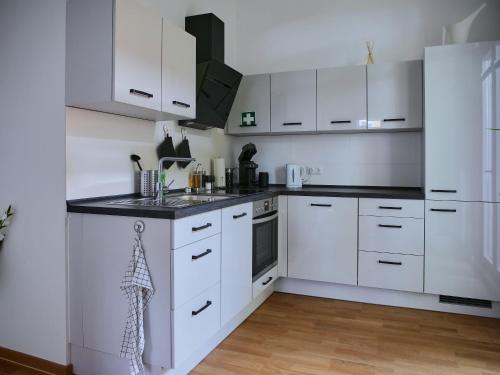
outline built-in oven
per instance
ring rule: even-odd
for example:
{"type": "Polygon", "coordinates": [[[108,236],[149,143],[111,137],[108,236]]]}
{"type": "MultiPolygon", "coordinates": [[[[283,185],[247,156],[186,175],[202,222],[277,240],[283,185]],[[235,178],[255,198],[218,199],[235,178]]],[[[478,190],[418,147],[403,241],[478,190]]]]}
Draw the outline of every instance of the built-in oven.
{"type": "Polygon", "coordinates": [[[278,253],[278,198],[274,197],[254,202],[253,207],[253,252],[252,275],[254,281],[276,265],[278,253]]]}

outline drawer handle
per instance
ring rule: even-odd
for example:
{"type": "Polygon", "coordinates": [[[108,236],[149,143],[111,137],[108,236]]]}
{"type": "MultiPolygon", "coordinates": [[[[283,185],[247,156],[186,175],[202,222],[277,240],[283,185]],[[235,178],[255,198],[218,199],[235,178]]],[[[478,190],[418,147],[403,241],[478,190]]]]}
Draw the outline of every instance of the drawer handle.
{"type": "Polygon", "coordinates": [[[405,118],[387,118],[383,119],[383,122],[404,122],[405,120],[405,118]]]}
{"type": "Polygon", "coordinates": [[[379,260],[378,262],[379,264],[396,265],[401,266],[402,264],[402,262],[398,262],[390,261],[379,260]]]}
{"type": "Polygon", "coordinates": [[[242,213],[238,215],[233,215],[233,219],[237,219],[247,216],[247,213],[242,213]]]}
{"type": "Polygon", "coordinates": [[[379,227],[388,228],[395,228],[400,229],[403,227],[400,225],[394,225],[382,224],[378,224],[379,227]]]}
{"type": "Polygon", "coordinates": [[[437,209],[431,208],[430,211],[437,212],[451,212],[449,213],[457,212],[457,210],[455,209],[437,209]]]}
{"type": "Polygon", "coordinates": [[[206,229],[212,226],[212,224],[210,223],[208,223],[204,225],[199,227],[192,227],[192,231],[194,232],[206,229]]]}
{"type": "Polygon", "coordinates": [[[388,206],[378,206],[379,209],[397,210],[402,210],[402,207],[388,206]]]}
{"type": "Polygon", "coordinates": [[[302,125],[302,122],[286,122],[281,125],[285,126],[298,126],[302,125]]]}
{"type": "Polygon", "coordinates": [[[204,306],[199,309],[195,311],[192,311],[192,316],[195,316],[199,314],[206,309],[212,304],[212,301],[207,300],[206,304],[204,306]]]}
{"type": "Polygon", "coordinates": [[[206,251],[197,255],[192,255],[192,260],[196,260],[205,256],[213,252],[212,251],[211,249],[207,249],[206,251]]]}
{"type": "Polygon", "coordinates": [[[190,104],[189,104],[182,102],[174,100],[173,102],[172,100],[172,104],[175,105],[180,106],[186,108],[190,108],[190,104]]]}
{"type": "Polygon", "coordinates": [[[139,96],[143,96],[149,99],[152,98],[153,98],[153,94],[147,92],[134,89],[131,89],[129,90],[130,94],[138,95],[139,96]]]}
{"type": "Polygon", "coordinates": [[[332,207],[332,204],[323,204],[315,203],[311,203],[310,206],[315,207],[332,207]]]}
{"type": "Polygon", "coordinates": [[[457,190],[441,189],[431,189],[431,192],[440,193],[457,193],[457,190]]]}
{"type": "Polygon", "coordinates": [[[330,124],[350,124],[351,122],[351,120],[339,120],[335,121],[330,121],[330,124]]]}
{"type": "Polygon", "coordinates": [[[267,281],[263,282],[262,281],[262,285],[266,285],[270,283],[273,279],[273,277],[269,277],[267,281]]]}

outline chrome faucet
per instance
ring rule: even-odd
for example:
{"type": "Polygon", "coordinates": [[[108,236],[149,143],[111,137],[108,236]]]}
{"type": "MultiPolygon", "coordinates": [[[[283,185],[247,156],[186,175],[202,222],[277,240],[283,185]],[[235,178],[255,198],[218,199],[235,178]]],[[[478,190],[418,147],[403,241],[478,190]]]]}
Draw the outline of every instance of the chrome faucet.
{"type": "MultiPolygon", "coordinates": [[[[158,166],[158,178],[157,193],[156,200],[160,203],[161,203],[163,198],[164,182],[162,178],[163,168],[163,163],[166,161],[183,162],[187,162],[194,161],[197,159],[193,158],[171,157],[163,157],[159,159],[158,166]]],[[[170,187],[174,180],[172,180],[166,187],[170,187]]]]}

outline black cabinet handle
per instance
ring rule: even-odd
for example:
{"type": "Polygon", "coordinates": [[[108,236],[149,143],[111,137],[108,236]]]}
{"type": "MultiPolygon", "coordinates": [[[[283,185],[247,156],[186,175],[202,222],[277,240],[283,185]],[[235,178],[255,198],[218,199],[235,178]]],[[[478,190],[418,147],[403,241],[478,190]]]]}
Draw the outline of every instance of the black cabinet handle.
{"type": "Polygon", "coordinates": [[[269,277],[267,281],[263,282],[262,285],[266,285],[270,283],[271,282],[273,278],[271,277],[269,277]]]}
{"type": "Polygon", "coordinates": [[[457,210],[455,209],[437,209],[431,208],[430,211],[437,212],[449,212],[454,213],[452,212],[457,212],[457,210]]]}
{"type": "Polygon", "coordinates": [[[397,210],[402,210],[402,207],[388,206],[378,206],[379,209],[397,210]]]}
{"type": "Polygon", "coordinates": [[[147,92],[134,89],[130,89],[129,91],[131,95],[132,94],[142,96],[149,98],[153,98],[153,94],[147,92]]]}
{"type": "Polygon", "coordinates": [[[404,122],[405,120],[405,118],[387,118],[383,119],[383,122],[404,122]]]}
{"type": "Polygon", "coordinates": [[[237,215],[233,215],[233,219],[238,219],[246,216],[247,214],[248,213],[244,213],[237,215]]]}
{"type": "Polygon", "coordinates": [[[379,227],[388,228],[396,228],[400,229],[403,227],[400,225],[392,225],[382,224],[378,224],[379,227]]]}
{"type": "Polygon", "coordinates": [[[389,261],[379,260],[378,263],[381,264],[393,265],[397,265],[401,266],[402,264],[402,262],[397,262],[389,261]]]}
{"type": "Polygon", "coordinates": [[[179,106],[185,107],[186,108],[190,108],[190,104],[189,104],[182,102],[174,100],[173,102],[172,100],[172,104],[179,106]]]}
{"type": "Polygon", "coordinates": [[[315,203],[311,203],[310,206],[315,207],[332,207],[332,204],[323,204],[315,203]]]}
{"type": "Polygon", "coordinates": [[[302,122],[286,122],[281,125],[285,126],[298,126],[302,125],[302,122]]]}
{"type": "Polygon", "coordinates": [[[335,121],[330,121],[330,124],[347,124],[351,123],[351,120],[339,120],[335,121]]]}
{"type": "Polygon", "coordinates": [[[207,308],[212,304],[212,301],[207,300],[206,304],[202,307],[199,309],[195,311],[192,311],[192,316],[195,316],[199,314],[207,308]]]}
{"type": "Polygon", "coordinates": [[[204,225],[199,227],[192,227],[192,231],[194,232],[209,228],[210,227],[213,225],[210,223],[208,223],[204,225]]]}
{"type": "Polygon", "coordinates": [[[206,251],[197,255],[192,255],[192,260],[196,260],[205,256],[213,252],[212,251],[211,249],[207,249],[206,251]]]}
{"type": "Polygon", "coordinates": [[[440,189],[431,189],[431,192],[440,193],[457,193],[457,190],[440,189]]]}

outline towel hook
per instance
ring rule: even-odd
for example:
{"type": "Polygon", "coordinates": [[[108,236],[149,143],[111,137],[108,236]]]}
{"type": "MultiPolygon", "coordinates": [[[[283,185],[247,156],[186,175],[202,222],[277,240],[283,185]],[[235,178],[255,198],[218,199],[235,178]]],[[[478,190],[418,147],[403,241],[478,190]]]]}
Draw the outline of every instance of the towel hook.
{"type": "Polygon", "coordinates": [[[187,138],[186,135],[187,131],[183,126],[181,129],[181,136],[182,140],[186,139],[187,138]]]}
{"type": "Polygon", "coordinates": [[[165,138],[169,136],[169,131],[167,123],[165,123],[163,124],[163,128],[164,136],[165,138]]]}
{"type": "Polygon", "coordinates": [[[137,234],[139,236],[144,232],[145,228],[145,223],[141,220],[137,220],[134,224],[134,230],[137,234]]]}

